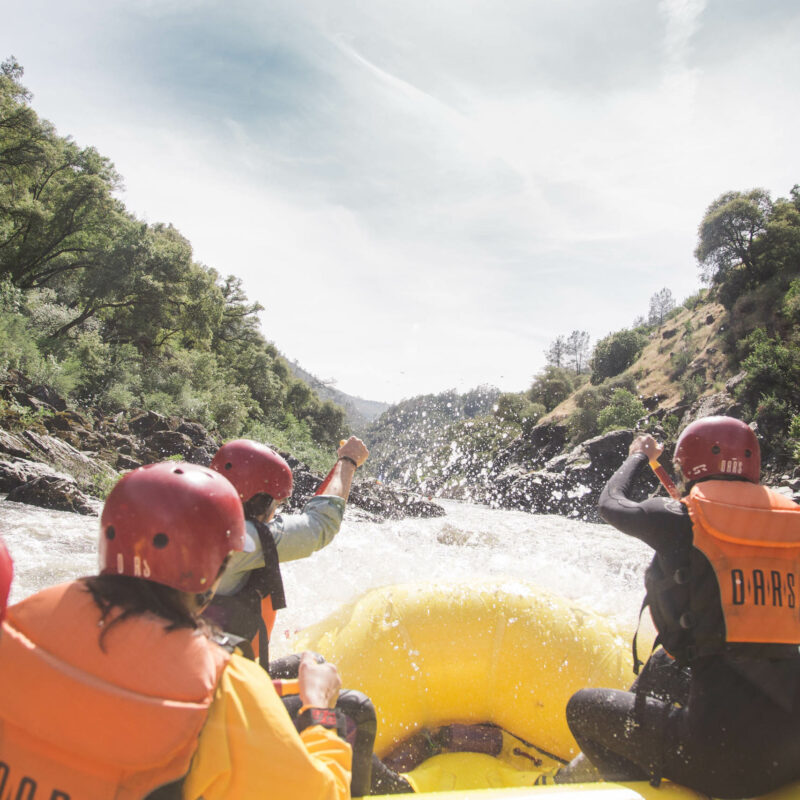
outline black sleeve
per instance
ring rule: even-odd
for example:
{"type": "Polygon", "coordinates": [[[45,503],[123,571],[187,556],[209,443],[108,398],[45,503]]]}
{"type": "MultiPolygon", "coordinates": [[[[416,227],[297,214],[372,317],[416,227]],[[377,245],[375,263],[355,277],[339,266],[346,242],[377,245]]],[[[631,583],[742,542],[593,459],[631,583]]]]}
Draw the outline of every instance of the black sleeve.
{"type": "Polygon", "coordinates": [[[661,497],[651,498],[639,503],[629,499],[631,488],[640,472],[648,463],[647,456],[641,452],[628,457],[610,479],[601,494],[598,505],[598,512],[604,520],[626,534],[634,536],[653,548],[656,552],[664,554],[691,543],[692,537],[691,525],[686,507],[678,501],[661,497]]]}

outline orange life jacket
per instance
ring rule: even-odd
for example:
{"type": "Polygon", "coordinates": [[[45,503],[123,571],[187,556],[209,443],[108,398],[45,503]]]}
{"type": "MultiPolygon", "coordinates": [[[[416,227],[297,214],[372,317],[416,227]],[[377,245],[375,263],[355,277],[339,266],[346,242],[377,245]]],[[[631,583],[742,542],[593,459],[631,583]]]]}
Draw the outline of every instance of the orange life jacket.
{"type": "Polygon", "coordinates": [[[10,608],[0,639],[0,797],[33,800],[139,800],[157,787],[179,780],[187,773],[217,685],[230,656],[199,632],[183,629],[166,632],[166,622],[153,615],[134,616],[113,627],[104,639],[105,652],[99,645],[101,613],[84,585],[77,581],[47,589],[10,608]]]}
{"type": "Polygon", "coordinates": [[[727,643],[800,644],[800,507],[791,500],[763,486],[741,481],[708,481],[697,484],[683,501],[689,509],[694,534],[693,543],[708,559],[717,577],[726,630],[725,637],[727,643]]]}

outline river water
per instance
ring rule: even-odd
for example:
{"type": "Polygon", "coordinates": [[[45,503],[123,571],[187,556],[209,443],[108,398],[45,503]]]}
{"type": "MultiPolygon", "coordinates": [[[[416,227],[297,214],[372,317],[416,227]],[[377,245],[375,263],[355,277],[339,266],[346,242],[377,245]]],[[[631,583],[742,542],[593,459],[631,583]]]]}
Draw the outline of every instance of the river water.
{"type": "MultiPolygon", "coordinates": [[[[289,608],[279,613],[273,638],[275,656],[287,651],[292,633],[321,619],[339,605],[351,601],[370,588],[410,581],[436,582],[482,580],[527,581],[575,601],[615,620],[625,632],[633,629],[643,594],[643,573],[652,551],[641,543],[609,527],[545,515],[535,515],[444,500],[447,516],[433,519],[409,519],[379,523],[365,521],[357,510],[347,509],[341,531],[332,543],[313,557],[282,565],[289,608]]],[[[15,560],[15,578],[11,598],[15,602],[45,586],[97,572],[98,518],[45,510],[0,500],[0,530],[15,560]]]]}

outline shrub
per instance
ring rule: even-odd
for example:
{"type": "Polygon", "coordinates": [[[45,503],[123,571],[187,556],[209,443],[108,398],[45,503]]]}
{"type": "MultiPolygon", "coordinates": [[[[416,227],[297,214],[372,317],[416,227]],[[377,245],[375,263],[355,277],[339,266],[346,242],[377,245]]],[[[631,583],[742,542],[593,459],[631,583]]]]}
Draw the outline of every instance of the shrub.
{"type": "Polygon", "coordinates": [[[612,395],[610,401],[597,415],[597,425],[601,433],[621,429],[634,428],[636,424],[646,413],[646,409],[637,396],[625,389],[616,389],[612,395]]]}
{"type": "Polygon", "coordinates": [[[740,364],[747,374],[736,390],[737,397],[745,403],[752,413],[764,398],[771,397],[775,400],[783,401],[788,409],[795,412],[798,404],[797,387],[800,383],[800,352],[798,348],[769,337],[763,329],[755,329],[742,344],[741,352],[744,356],[740,364]]]}
{"type": "Polygon", "coordinates": [[[671,362],[672,371],[671,376],[673,380],[678,378],[684,374],[689,366],[693,358],[693,352],[688,346],[684,345],[681,349],[675,352],[671,362]]]}
{"type": "Polygon", "coordinates": [[[789,428],[790,444],[792,448],[792,454],[795,461],[800,465],[800,414],[795,414],[791,419],[789,428]]]}
{"type": "Polygon", "coordinates": [[[531,386],[527,393],[528,398],[531,402],[543,405],[548,412],[552,410],[570,395],[575,389],[575,376],[566,369],[561,367],[548,366],[535,377],[531,386]]]}
{"type": "Polygon", "coordinates": [[[705,382],[703,376],[699,374],[695,374],[687,377],[680,381],[680,385],[682,394],[682,401],[685,403],[692,403],[702,394],[705,388],[705,382]]]}
{"type": "Polygon", "coordinates": [[[794,279],[791,283],[785,295],[782,307],[782,311],[788,318],[796,323],[800,321],[800,279],[794,279]]]}
{"type": "Polygon", "coordinates": [[[531,419],[535,420],[542,416],[544,408],[541,404],[534,403],[522,393],[505,393],[500,395],[497,400],[493,414],[500,421],[521,425],[531,419]]]}
{"type": "Polygon", "coordinates": [[[686,298],[682,304],[683,308],[692,311],[700,304],[705,301],[707,294],[707,290],[701,290],[696,293],[686,298]]]}
{"type": "Polygon", "coordinates": [[[596,387],[587,386],[575,395],[575,401],[578,408],[570,416],[567,423],[572,441],[577,442],[593,437],[599,432],[598,423],[598,416],[606,402],[602,392],[596,387]]]}
{"type": "Polygon", "coordinates": [[[609,335],[597,343],[590,363],[591,369],[591,382],[596,385],[608,378],[619,374],[632,365],[639,355],[647,342],[647,338],[643,334],[633,330],[624,329],[609,335]]]}

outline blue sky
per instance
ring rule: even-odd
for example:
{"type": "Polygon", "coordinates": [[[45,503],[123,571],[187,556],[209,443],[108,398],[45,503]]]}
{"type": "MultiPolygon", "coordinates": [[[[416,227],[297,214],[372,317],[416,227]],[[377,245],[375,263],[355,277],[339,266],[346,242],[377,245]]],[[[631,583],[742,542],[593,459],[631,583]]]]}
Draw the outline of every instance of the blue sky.
{"type": "Polygon", "coordinates": [[[35,109],[65,134],[111,158],[126,181],[122,198],[130,210],[151,222],[172,222],[191,240],[197,260],[242,278],[249,296],[264,304],[263,329],[287,357],[348,393],[384,401],[489,382],[511,392],[525,389],[544,362],[544,350],[555,337],[582,328],[595,340],[647,313],[650,296],[666,285],[679,301],[701,287],[693,253],[698,225],[708,204],[724,191],[763,187],[782,197],[800,180],[800,6],[793,0],[364,0],[128,0],[28,0],[3,10],[0,57],[15,56],[23,66],[35,109]]]}

